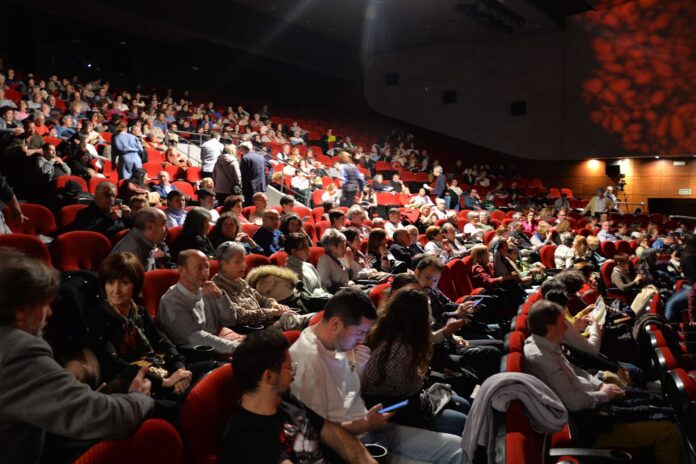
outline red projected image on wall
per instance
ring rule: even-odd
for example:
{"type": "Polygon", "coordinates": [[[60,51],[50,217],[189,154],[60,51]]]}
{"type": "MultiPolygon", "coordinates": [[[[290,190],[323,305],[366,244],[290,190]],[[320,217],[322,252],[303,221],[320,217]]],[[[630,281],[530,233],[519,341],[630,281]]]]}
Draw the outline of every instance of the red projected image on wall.
{"type": "Polygon", "coordinates": [[[591,121],[615,136],[627,151],[646,154],[685,154],[696,153],[696,0],[635,0],[615,7],[586,14],[580,19],[590,33],[598,66],[583,83],[582,94],[585,102],[590,108],[591,121]]]}

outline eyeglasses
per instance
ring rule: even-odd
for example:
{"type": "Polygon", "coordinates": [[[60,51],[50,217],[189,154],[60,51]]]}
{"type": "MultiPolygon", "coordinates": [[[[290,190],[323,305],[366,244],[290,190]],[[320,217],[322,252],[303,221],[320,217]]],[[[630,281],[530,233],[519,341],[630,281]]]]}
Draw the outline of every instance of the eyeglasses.
{"type": "Polygon", "coordinates": [[[298,366],[298,363],[296,362],[291,362],[290,366],[282,365],[282,368],[289,370],[294,374],[292,375],[296,374],[298,366]]]}

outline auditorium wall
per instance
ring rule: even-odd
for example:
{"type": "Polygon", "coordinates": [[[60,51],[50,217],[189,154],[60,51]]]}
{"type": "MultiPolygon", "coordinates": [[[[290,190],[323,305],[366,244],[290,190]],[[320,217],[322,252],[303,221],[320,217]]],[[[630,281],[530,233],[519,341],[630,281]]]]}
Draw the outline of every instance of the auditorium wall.
{"type": "Polygon", "coordinates": [[[493,41],[439,45],[374,56],[365,67],[364,89],[368,103],[378,112],[501,152],[532,159],[554,159],[611,158],[642,155],[690,155],[696,152],[696,3],[686,0],[664,2],[641,0],[570,19],[565,29],[537,36],[509,36],[493,41]],[[526,115],[511,116],[512,102],[526,102],[526,115]],[[456,103],[444,104],[442,94],[447,91],[456,91],[456,103]],[[386,85],[386,73],[398,73],[398,85],[386,85]]]}

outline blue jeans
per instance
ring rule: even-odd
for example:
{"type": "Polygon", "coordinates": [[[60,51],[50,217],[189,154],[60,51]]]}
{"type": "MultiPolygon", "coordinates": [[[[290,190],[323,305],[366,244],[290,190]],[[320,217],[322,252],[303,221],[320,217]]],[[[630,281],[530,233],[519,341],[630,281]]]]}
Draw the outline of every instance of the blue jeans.
{"type": "Polygon", "coordinates": [[[453,392],[452,397],[452,402],[442,411],[435,417],[435,432],[452,434],[461,437],[470,407],[469,403],[467,400],[453,392]]]}
{"type": "Polygon", "coordinates": [[[129,153],[124,155],[119,158],[118,169],[118,173],[119,179],[130,179],[134,170],[138,169],[142,169],[142,161],[139,155],[135,153],[129,153]]]}
{"type": "Polygon", "coordinates": [[[666,320],[670,322],[682,322],[682,312],[685,312],[688,308],[688,296],[691,289],[690,285],[684,285],[680,290],[672,295],[665,304],[665,311],[664,315],[666,320]]]}
{"type": "Polygon", "coordinates": [[[364,444],[375,443],[385,446],[392,456],[391,463],[412,463],[417,462],[443,464],[459,464],[463,462],[463,454],[461,448],[461,436],[438,432],[394,424],[390,424],[384,429],[379,431],[366,433],[359,438],[364,444]]]}

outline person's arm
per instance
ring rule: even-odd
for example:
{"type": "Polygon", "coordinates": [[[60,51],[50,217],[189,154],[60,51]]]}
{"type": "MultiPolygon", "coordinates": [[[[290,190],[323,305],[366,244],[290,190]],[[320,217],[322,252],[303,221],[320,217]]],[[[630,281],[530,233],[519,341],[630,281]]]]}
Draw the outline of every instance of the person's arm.
{"type": "Polygon", "coordinates": [[[0,402],[3,406],[3,417],[9,422],[25,423],[56,435],[84,440],[118,439],[129,435],[154,408],[154,401],[145,395],[137,393],[107,395],[93,391],[85,384],[80,383],[54,360],[48,344],[37,336],[35,341],[23,343],[21,349],[14,349],[4,356],[3,371],[0,377],[0,402]]]}
{"type": "Polygon", "coordinates": [[[353,435],[340,425],[327,421],[325,421],[320,433],[320,438],[322,442],[337,453],[345,462],[354,463],[376,463],[364,445],[353,435]]]}
{"type": "Polygon", "coordinates": [[[211,295],[206,296],[206,305],[209,301],[213,304],[217,311],[218,316],[223,325],[228,326],[234,326],[237,322],[237,318],[236,309],[226,292],[222,291],[222,295],[219,296],[211,295]]]}

